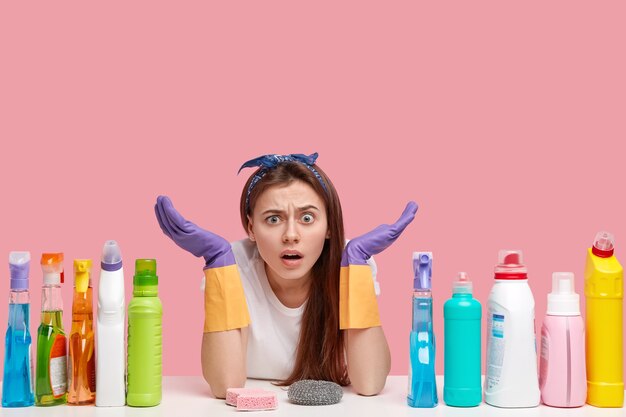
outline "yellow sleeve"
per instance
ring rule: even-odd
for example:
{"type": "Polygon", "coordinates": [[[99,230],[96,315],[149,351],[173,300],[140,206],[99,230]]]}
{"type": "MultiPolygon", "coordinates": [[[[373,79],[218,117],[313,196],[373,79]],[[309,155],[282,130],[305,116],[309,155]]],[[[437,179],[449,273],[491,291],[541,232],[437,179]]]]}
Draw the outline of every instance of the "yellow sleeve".
{"type": "Polygon", "coordinates": [[[381,326],[371,267],[368,265],[350,265],[345,267],[341,267],[340,276],[340,329],[355,329],[381,326]]]}
{"type": "Polygon", "coordinates": [[[213,332],[230,330],[249,326],[250,320],[246,300],[237,265],[223,266],[225,267],[211,268],[204,270],[206,281],[204,293],[205,315],[204,332],[213,332]]]}

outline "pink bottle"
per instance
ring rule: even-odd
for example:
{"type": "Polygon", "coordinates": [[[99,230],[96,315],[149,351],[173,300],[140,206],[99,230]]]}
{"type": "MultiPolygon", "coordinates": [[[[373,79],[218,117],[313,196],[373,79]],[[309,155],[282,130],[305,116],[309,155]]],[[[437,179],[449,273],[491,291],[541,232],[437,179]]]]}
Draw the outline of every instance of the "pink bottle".
{"type": "Polygon", "coordinates": [[[555,407],[578,407],[585,404],[587,391],[585,357],[585,345],[584,322],[580,314],[579,301],[579,295],[574,292],[574,274],[566,272],[555,272],[553,276],[552,292],[548,296],[548,303],[547,314],[542,325],[541,336],[540,378],[541,399],[544,404],[555,407]]]}

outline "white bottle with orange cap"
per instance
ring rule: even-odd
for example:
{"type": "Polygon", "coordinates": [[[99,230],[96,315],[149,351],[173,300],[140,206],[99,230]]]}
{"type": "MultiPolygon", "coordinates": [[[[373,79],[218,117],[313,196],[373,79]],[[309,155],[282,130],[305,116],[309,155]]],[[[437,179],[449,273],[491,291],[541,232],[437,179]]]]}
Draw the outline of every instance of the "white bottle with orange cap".
{"type": "Polygon", "coordinates": [[[501,250],[499,254],[499,262],[495,269],[495,282],[488,298],[487,349],[487,367],[484,387],[485,395],[485,402],[493,406],[509,408],[534,407],[540,404],[540,393],[538,381],[537,358],[534,319],[534,299],[528,283],[527,270],[523,262],[522,252],[517,250],[501,250]]]}

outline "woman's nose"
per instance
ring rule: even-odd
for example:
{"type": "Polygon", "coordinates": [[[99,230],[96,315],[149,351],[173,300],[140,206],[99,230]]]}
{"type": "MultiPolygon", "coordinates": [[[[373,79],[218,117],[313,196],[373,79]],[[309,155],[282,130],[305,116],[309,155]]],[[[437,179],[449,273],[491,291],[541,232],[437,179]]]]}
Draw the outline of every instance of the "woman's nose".
{"type": "Polygon", "coordinates": [[[284,243],[291,242],[299,242],[300,238],[300,236],[298,228],[296,222],[292,220],[287,221],[287,226],[283,235],[283,241],[284,243]]]}

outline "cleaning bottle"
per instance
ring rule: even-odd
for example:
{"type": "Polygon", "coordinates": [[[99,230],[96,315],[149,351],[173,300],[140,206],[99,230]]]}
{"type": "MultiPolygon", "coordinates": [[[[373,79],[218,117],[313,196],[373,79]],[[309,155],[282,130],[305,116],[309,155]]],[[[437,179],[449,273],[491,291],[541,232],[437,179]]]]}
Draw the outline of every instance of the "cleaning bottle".
{"type": "Polygon", "coordinates": [[[555,407],[579,407],[585,404],[587,391],[585,365],[585,348],[584,323],[580,313],[579,298],[574,289],[574,274],[569,272],[555,272],[552,276],[552,291],[548,296],[547,313],[542,325],[541,334],[540,367],[540,380],[541,398],[544,404],[555,407]]]}
{"type": "Polygon", "coordinates": [[[95,403],[96,391],[96,371],[95,366],[96,358],[93,325],[93,296],[90,275],[92,263],[91,259],[75,259],[74,264],[75,283],[72,310],[72,326],[69,338],[70,345],[69,349],[68,390],[67,403],[71,405],[86,405],[95,403]]]}
{"type": "Polygon", "coordinates": [[[102,407],[119,406],[125,406],[125,376],[126,362],[124,340],[125,308],[124,275],[120,248],[115,240],[108,240],[104,245],[101,261],[101,269],[98,292],[97,333],[98,331],[97,348],[98,356],[97,361],[96,384],[98,391],[96,398],[96,406],[102,407]]]}
{"type": "Polygon", "coordinates": [[[539,406],[540,392],[538,382],[537,359],[534,320],[534,299],[528,283],[527,269],[523,262],[522,251],[501,250],[499,254],[499,263],[495,268],[495,282],[488,298],[487,365],[485,383],[485,402],[493,406],[510,408],[539,406]]]}
{"type": "Polygon", "coordinates": [[[472,295],[472,284],[465,272],[459,272],[457,280],[453,285],[453,295],[444,305],[444,400],[447,406],[468,407],[478,406],[482,399],[481,374],[481,324],[482,308],[480,303],[472,295]]]}
{"type": "Polygon", "coordinates": [[[408,406],[422,408],[434,408],[438,403],[435,373],[435,343],[433,325],[431,282],[432,274],[432,252],[414,252],[413,257],[414,276],[413,285],[412,312],[412,329],[410,335],[410,363],[408,379],[409,383],[409,390],[407,400],[408,406]]]}
{"type": "Polygon", "coordinates": [[[133,296],[128,309],[128,388],[126,401],[129,406],[155,406],[160,403],[162,392],[162,305],[158,296],[158,278],[156,272],[156,259],[136,259],[133,296]]]}
{"type": "Polygon", "coordinates": [[[32,369],[30,322],[29,272],[30,258],[30,252],[9,252],[10,282],[8,325],[5,340],[5,353],[2,389],[2,407],[26,407],[34,404],[32,369]]]}
{"type": "Polygon", "coordinates": [[[588,248],[585,270],[586,324],[587,403],[597,407],[622,407],[624,402],[623,353],[623,268],[614,255],[614,236],[607,232],[599,232],[596,237],[592,248],[588,248]]]}
{"type": "Polygon", "coordinates": [[[35,381],[35,398],[37,406],[48,406],[66,403],[67,379],[67,344],[66,335],[63,329],[62,318],[63,307],[60,283],[64,283],[63,260],[63,253],[43,253],[41,260],[43,275],[41,323],[38,329],[36,374],[35,381]]]}

